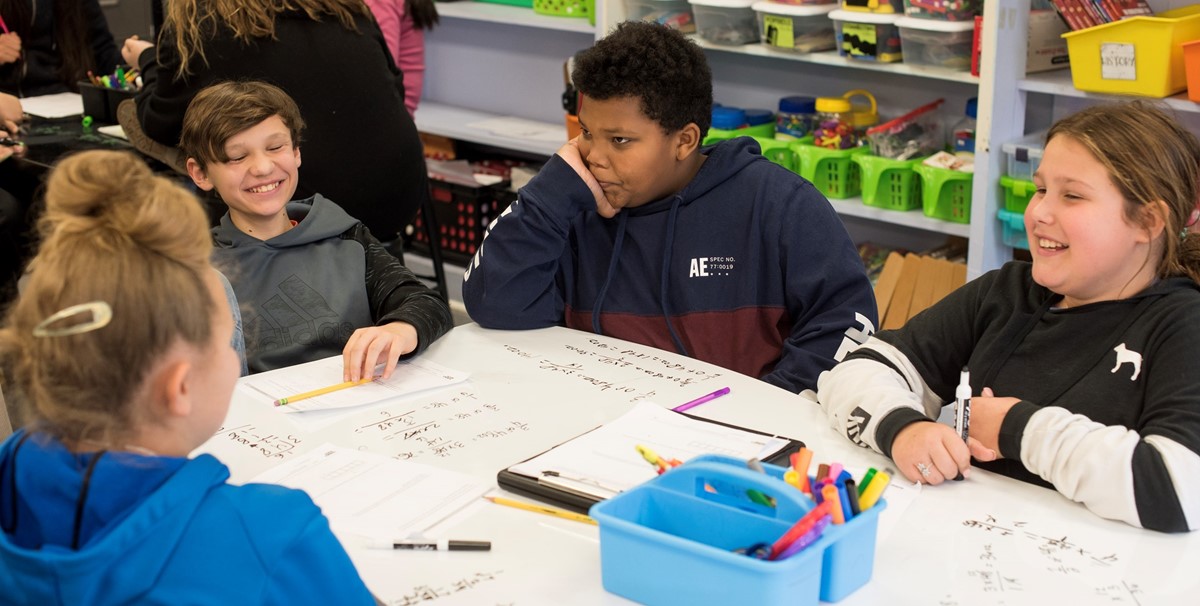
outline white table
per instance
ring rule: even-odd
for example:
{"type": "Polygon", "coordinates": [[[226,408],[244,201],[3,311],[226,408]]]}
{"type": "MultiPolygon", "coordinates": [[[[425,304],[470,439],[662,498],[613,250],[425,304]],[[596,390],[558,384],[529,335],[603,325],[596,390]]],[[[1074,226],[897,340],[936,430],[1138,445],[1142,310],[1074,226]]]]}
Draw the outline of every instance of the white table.
{"type": "MultiPolygon", "coordinates": [[[[642,398],[670,407],[728,385],[732,393],[689,411],[701,416],[802,440],[815,451],[815,462],[840,461],[850,468],[891,467],[887,458],[857,447],[832,429],[817,404],[749,377],[656,349],[562,328],[518,332],[490,331],[471,325],[456,328],[422,355],[441,364],[472,373],[468,383],[368,407],[319,430],[292,425],[289,416],[246,411],[245,397],[236,393],[227,424],[210,445],[241,480],[324,440],[376,451],[475,475],[494,484],[496,472],[620,415],[642,398]]],[[[923,489],[907,508],[890,508],[881,514],[873,580],[841,603],[849,605],[1134,604],[1194,604],[1200,588],[1200,534],[1166,535],[1103,520],[1057,493],[976,469],[969,480],[923,489]]],[[[394,604],[624,604],[629,602],[602,590],[597,527],[482,502],[459,514],[446,536],[493,541],[492,552],[407,553],[351,549],[351,554],[370,588],[394,604]]]]}

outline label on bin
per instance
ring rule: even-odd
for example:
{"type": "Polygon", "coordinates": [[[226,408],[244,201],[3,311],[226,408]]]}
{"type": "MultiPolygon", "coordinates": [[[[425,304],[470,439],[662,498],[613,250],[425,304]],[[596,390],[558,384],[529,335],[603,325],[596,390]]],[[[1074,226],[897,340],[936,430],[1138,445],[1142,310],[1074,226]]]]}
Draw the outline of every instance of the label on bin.
{"type": "Polygon", "coordinates": [[[774,15],[763,15],[763,26],[766,43],[771,46],[790,49],[794,47],[794,43],[793,22],[791,17],[774,15]]]}
{"type": "Polygon", "coordinates": [[[1134,44],[1116,43],[1102,43],[1100,46],[1101,78],[1105,80],[1126,80],[1131,81],[1136,80],[1136,53],[1134,44]]]}

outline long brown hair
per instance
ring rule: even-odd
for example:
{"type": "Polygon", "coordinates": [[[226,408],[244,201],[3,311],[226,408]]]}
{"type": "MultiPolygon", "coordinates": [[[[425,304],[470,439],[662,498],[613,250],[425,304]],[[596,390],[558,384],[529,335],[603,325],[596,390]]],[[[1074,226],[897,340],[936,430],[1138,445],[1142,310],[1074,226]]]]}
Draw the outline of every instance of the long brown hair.
{"type": "Polygon", "coordinates": [[[163,177],[153,176],[143,161],[126,152],[90,151],[64,158],[49,177],[45,195],[46,211],[39,224],[42,240],[25,289],[8,310],[0,336],[0,353],[6,394],[22,405],[23,417],[66,442],[87,442],[118,448],[140,422],[139,407],[133,405],[144,386],[146,374],[167,350],[180,342],[208,347],[216,305],[206,284],[212,247],[205,214],[196,197],[163,177]],[[66,326],[56,334],[47,334],[47,320],[60,311],[99,301],[111,310],[111,321],[75,335],[71,329],[96,318],[94,314],[71,314],[49,327],[66,326]]]}
{"type": "Polygon", "coordinates": [[[229,29],[237,40],[247,43],[256,38],[275,38],[275,22],[277,15],[287,12],[304,12],[311,20],[320,21],[324,17],[335,17],[347,30],[358,31],[355,21],[356,15],[371,18],[371,13],[363,0],[171,0],[166,2],[163,28],[158,41],[170,40],[178,50],[181,64],[175,78],[184,79],[190,72],[191,62],[197,58],[207,66],[207,59],[204,48],[206,38],[214,37],[221,26],[229,29]]]}
{"type": "MultiPolygon", "coordinates": [[[[96,69],[92,45],[87,26],[84,21],[84,14],[76,0],[53,0],[52,9],[53,34],[52,38],[61,61],[59,69],[60,80],[72,90],[77,90],[77,82],[85,78],[87,71],[96,69]]],[[[7,26],[24,40],[32,40],[33,10],[30,0],[0,0],[0,12],[7,26]]]]}
{"type": "Polygon", "coordinates": [[[1145,225],[1145,212],[1161,201],[1166,205],[1163,256],[1155,270],[1158,277],[1186,276],[1200,284],[1200,232],[1200,224],[1187,225],[1200,200],[1200,141],[1158,104],[1143,100],[1093,106],[1060,120],[1048,132],[1047,141],[1056,136],[1065,135],[1080,143],[1106,168],[1110,178],[1125,199],[1125,217],[1133,225],[1145,225]]]}

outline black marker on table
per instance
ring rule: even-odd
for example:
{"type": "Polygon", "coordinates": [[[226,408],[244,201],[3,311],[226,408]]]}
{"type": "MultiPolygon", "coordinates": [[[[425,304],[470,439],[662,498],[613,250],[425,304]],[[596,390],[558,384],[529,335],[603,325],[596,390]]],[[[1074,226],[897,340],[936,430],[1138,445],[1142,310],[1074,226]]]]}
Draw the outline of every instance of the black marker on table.
{"type": "Polygon", "coordinates": [[[491,551],[491,541],[457,540],[440,539],[442,540],[415,540],[381,541],[373,542],[370,546],[374,548],[390,548],[400,550],[429,551],[491,551]]]}

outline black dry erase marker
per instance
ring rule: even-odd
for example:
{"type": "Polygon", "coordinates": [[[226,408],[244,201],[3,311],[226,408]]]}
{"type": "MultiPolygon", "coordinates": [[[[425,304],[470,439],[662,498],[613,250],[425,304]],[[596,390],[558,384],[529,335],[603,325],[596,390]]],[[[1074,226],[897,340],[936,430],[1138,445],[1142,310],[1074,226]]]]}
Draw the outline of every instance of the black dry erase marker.
{"type": "Polygon", "coordinates": [[[455,540],[440,539],[442,540],[405,540],[389,542],[382,542],[377,545],[373,544],[372,546],[402,550],[427,551],[491,551],[491,541],[455,540]]]}

